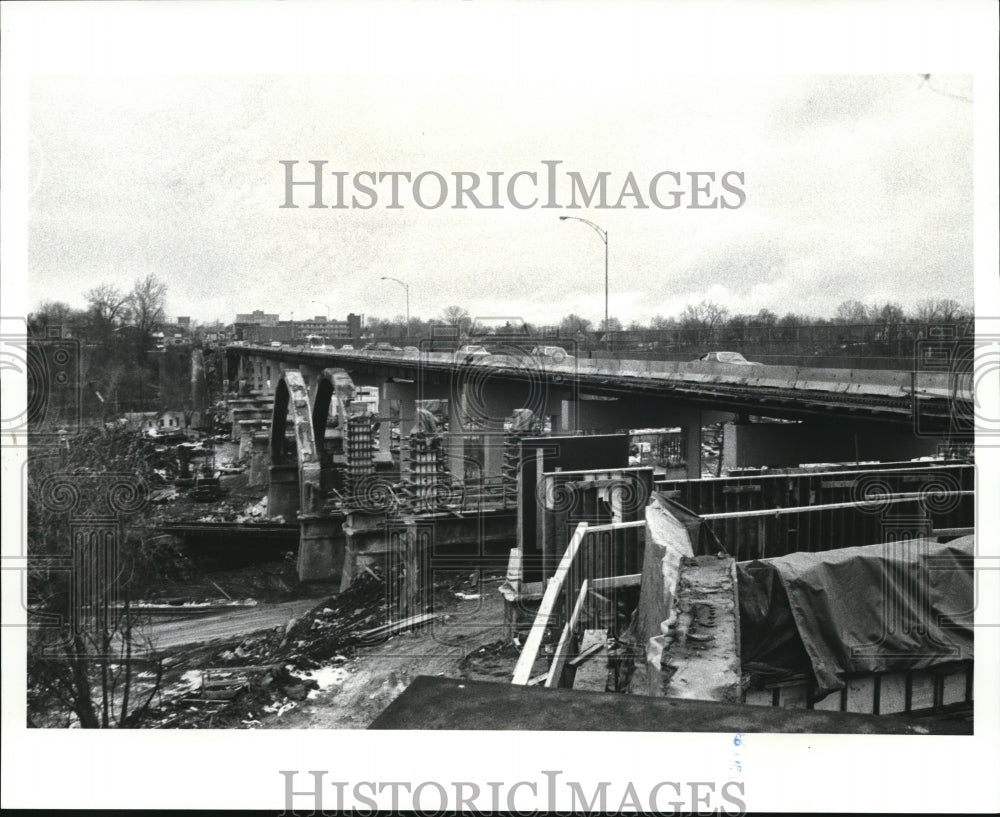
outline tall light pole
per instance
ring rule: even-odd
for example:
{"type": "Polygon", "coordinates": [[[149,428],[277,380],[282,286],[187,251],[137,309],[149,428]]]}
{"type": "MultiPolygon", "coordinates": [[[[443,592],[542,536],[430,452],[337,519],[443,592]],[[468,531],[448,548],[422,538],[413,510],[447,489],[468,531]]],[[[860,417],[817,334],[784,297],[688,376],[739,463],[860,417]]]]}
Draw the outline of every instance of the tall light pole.
{"type": "Polygon", "coordinates": [[[605,246],[605,321],[606,345],[610,350],[609,298],[608,261],[608,232],[589,220],[579,217],[562,215],[558,217],[561,221],[572,220],[576,220],[584,223],[591,227],[601,238],[605,246]]]}
{"type": "Polygon", "coordinates": [[[331,311],[329,305],[323,302],[313,299],[309,303],[315,303],[324,306],[326,310],[325,317],[326,320],[329,321],[329,316],[331,311]]]}
{"type": "Polygon", "coordinates": [[[396,278],[388,276],[382,276],[380,280],[389,280],[397,283],[404,287],[406,298],[406,337],[408,341],[410,338],[410,317],[409,294],[409,285],[405,282],[396,278]]]}

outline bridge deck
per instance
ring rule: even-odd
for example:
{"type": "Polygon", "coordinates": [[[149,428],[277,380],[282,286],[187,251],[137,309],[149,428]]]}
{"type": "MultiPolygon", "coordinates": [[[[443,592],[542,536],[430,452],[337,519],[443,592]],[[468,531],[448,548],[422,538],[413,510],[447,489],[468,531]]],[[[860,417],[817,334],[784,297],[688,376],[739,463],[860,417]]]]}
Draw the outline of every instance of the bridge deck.
{"type": "Polygon", "coordinates": [[[277,360],[376,372],[411,378],[485,370],[493,377],[519,380],[529,378],[609,396],[669,396],[700,406],[791,417],[833,413],[846,417],[911,422],[917,413],[925,425],[951,427],[956,404],[967,404],[971,397],[970,384],[945,372],[832,369],[762,365],[756,366],[693,362],[573,358],[558,364],[526,356],[496,355],[467,364],[456,362],[450,352],[401,353],[324,350],[285,346],[281,347],[231,346],[229,351],[277,360]]]}

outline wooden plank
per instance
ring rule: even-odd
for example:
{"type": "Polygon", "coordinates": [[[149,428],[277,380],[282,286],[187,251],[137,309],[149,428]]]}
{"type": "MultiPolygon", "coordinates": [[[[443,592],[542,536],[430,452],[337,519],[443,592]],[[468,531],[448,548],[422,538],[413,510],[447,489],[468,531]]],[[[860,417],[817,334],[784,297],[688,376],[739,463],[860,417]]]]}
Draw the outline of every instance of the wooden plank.
{"type": "Polygon", "coordinates": [[[590,584],[591,588],[598,590],[611,589],[636,586],[640,585],[642,573],[635,573],[607,577],[595,578],[590,584]]]}
{"type": "Polygon", "coordinates": [[[581,644],[582,652],[569,663],[577,669],[573,684],[574,689],[597,691],[602,692],[606,690],[608,673],[606,662],[602,660],[592,661],[587,660],[602,652],[606,646],[607,632],[603,630],[586,630],[581,644]]]}
{"type": "Polygon", "coordinates": [[[972,535],[976,532],[974,527],[954,527],[952,528],[936,528],[932,529],[931,534],[933,536],[963,536],[972,535]]]}
{"type": "MultiPolygon", "coordinates": [[[[780,516],[794,514],[810,513],[849,508],[856,508],[865,504],[859,501],[852,502],[785,508],[777,508],[749,511],[706,514],[700,516],[702,520],[718,520],[767,516],[780,516]]],[[[871,501],[880,505],[901,502],[911,502],[926,498],[921,492],[880,496],[871,501]]],[[[976,492],[970,491],[950,491],[944,493],[948,496],[973,496],[976,492]]]]}
{"type": "Polygon", "coordinates": [[[760,493],[762,489],[759,484],[748,484],[744,485],[724,485],[722,488],[722,493],[727,494],[760,493]]]}
{"type": "MultiPolygon", "coordinates": [[[[569,666],[577,666],[587,661],[595,654],[603,649],[607,644],[603,641],[598,643],[594,643],[587,647],[578,655],[569,661],[569,666]]],[[[599,632],[604,633],[604,631],[599,632]]]]}
{"type": "Polygon", "coordinates": [[[438,617],[437,613],[424,613],[407,618],[396,622],[392,622],[360,633],[358,635],[359,640],[368,640],[372,638],[391,635],[402,631],[428,622],[438,617]]]}
{"type": "Polygon", "coordinates": [[[537,657],[545,630],[548,625],[549,620],[562,593],[564,583],[570,567],[587,532],[587,522],[579,523],[558,567],[548,583],[540,606],[516,665],[512,680],[513,684],[525,685],[531,677],[531,671],[537,657]]]}
{"type": "Polygon", "coordinates": [[[593,525],[588,528],[588,533],[614,532],[613,531],[642,527],[645,527],[646,523],[645,520],[639,520],[635,521],[598,525],[593,525]]]}
{"type": "Polygon", "coordinates": [[[556,649],[545,686],[551,688],[560,684],[562,674],[568,655],[568,650],[588,592],[588,582],[586,578],[582,583],[574,608],[569,619],[565,625],[556,649]]]}

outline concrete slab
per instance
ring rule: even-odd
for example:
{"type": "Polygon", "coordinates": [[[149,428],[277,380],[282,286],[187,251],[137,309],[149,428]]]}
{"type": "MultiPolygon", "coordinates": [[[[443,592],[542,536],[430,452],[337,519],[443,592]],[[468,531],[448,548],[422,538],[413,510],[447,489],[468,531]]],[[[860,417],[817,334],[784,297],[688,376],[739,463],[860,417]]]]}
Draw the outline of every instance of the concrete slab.
{"type": "Polygon", "coordinates": [[[671,634],[672,640],[663,650],[658,674],[650,672],[650,678],[658,682],[663,694],[668,697],[737,702],[741,700],[739,626],[734,559],[709,555],[697,557],[686,557],[681,560],[676,602],[677,617],[671,634]]]}
{"type": "Polygon", "coordinates": [[[516,685],[425,676],[420,676],[373,721],[369,729],[568,731],[770,733],[894,734],[972,734],[972,722],[949,721],[797,710],[706,701],[696,701],[516,685]]]}

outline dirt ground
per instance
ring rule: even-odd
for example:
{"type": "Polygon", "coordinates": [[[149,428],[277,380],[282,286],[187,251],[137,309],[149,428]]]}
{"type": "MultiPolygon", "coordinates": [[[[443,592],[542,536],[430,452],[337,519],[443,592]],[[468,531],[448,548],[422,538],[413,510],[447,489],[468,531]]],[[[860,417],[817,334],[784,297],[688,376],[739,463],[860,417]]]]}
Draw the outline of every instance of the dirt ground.
{"type": "Polygon", "coordinates": [[[366,728],[406,687],[417,675],[434,675],[509,683],[518,654],[512,642],[506,645],[503,600],[496,582],[486,585],[480,599],[458,600],[428,626],[394,636],[379,646],[360,649],[353,658],[338,665],[340,680],[321,690],[314,690],[307,699],[280,716],[261,721],[262,728],[366,728]]]}
{"type": "Polygon", "coordinates": [[[502,577],[464,574],[441,583],[435,590],[432,621],[386,637],[378,643],[359,642],[355,635],[385,623],[385,607],[379,583],[373,580],[359,592],[352,586],[353,596],[333,595],[270,603],[203,616],[173,617],[151,621],[149,632],[158,653],[165,655],[167,668],[162,685],[161,704],[148,725],[157,728],[364,728],[419,675],[434,675],[509,683],[519,653],[505,626],[504,600],[498,590],[502,577]],[[204,679],[229,672],[237,676],[260,663],[270,667],[267,689],[253,684],[230,702],[206,700],[204,679]]]}

